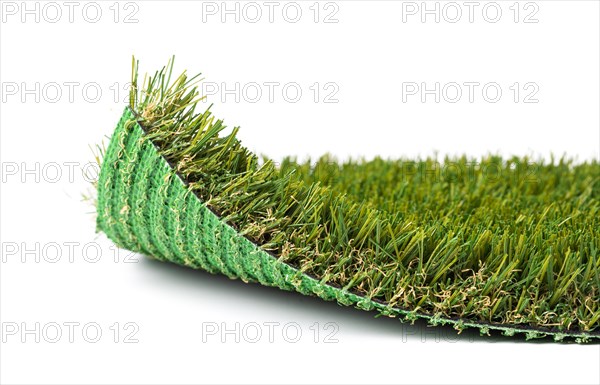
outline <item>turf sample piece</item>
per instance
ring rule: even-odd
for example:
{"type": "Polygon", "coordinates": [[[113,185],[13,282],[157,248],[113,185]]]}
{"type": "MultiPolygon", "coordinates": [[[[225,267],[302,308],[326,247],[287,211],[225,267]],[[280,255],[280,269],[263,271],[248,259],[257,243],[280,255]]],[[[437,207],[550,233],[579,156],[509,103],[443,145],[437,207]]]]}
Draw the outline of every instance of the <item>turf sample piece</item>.
{"type": "Polygon", "coordinates": [[[236,137],[238,128],[223,136],[224,124],[208,111],[196,112],[200,98],[195,78],[182,75],[172,80],[172,63],[146,80],[139,90],[135,61],[130,101],[106,149],[97,186],[97,227],[119,246],[166,261],[321,298],[409,321],[424,317],[431,325],[450,324],[459,331],[472,326],[485,334],[498,329],[506,335],[523,334],[527,339],[552,335],[557,342],[566,338],[581,342],[600,341],[600,166],[597,161],[576,165],[564,159],[535,165],[527,158],[446,159],[442,171],[431,158],[417,161],[376,159],[339,162],[327,155],[315,163],[286,159],[279,165],[250,153],[236,137]]]}

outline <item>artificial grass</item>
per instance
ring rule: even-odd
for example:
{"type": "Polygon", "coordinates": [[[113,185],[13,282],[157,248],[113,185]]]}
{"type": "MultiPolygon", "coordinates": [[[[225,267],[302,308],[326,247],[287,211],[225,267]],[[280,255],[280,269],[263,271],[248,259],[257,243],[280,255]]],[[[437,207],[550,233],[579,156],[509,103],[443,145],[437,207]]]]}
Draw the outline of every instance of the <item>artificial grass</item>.
{"type": "Polygon", "coordinates": [[[557,341],[570,336],[580,343],[600,337],[599,272],[600,165],[596,161],[579,164],[563,159],[532,165],[528,158],[446,159],[441,168],[432,160],[353,160],[340,163],[328,155],[313,163],[287,158],[280,164],[255,156],[237,140],[237,128],[223,136],[224,124],[208,111],[196,112],[200,97],[194,79],[183,74],[172,80],[172,62],[138,87],[136,61],[133,70],[130,102],[104,156],[98,185],[97,226],[120,246],[175,263],[319,297],[405,319],[426,318],[433,324],[450,323],[460,330],[471,325],[486,333],[491,329],[503,330],[505,334],[526,333],[527,339],[552,334],[557,341]]]}

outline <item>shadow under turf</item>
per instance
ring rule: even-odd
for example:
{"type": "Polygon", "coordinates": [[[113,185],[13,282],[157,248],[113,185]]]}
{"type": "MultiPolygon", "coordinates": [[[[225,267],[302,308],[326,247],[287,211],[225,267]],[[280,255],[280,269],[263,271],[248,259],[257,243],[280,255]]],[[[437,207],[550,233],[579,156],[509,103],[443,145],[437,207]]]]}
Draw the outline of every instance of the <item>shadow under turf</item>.
{"type": "MultiPolygon", "coordinates": [[[[447,343],[523,343],[536,344],[555,343],[551,337],[547,337],[526,341],[523,335],[511,336],[503,336],[501,332],[492,330],[489,336],[480,336],[479,331],[474,329],[468,329],[459,334],[449,325],[432,327],[423,319],[416,320],[413,324],[400,322],[397,318],[381,317],[374,317],[378,314],[374,311],[369,312],[345,306],[341,306],[334,302],[266,286],[255,283],[245,283],[240,280],[232,280],[222,275],[213,275],[207,272],[160,261],[151,258],[140,256],[140,267],[154,274],[160,274],[164,276],[164,283],[167,287],[171,281],[188,286],[194,291],[200,291],[205,294],[213,292],[217,293],[221,296],[231,296],[232,300],[239,301],[240,298],[250,303],[253,301],[267,303],[284,309],[293,307],[295,311],[301,310],[302,314],[313,314],[318,317],[334,319],[342,325],[343,329],[367,335],[383,335],[396,339],[400,342],[447,343]]],[[[565,339],[562,343],[575,343],[570,339],[565,339]]],[[[599,344],[598,340],[594,340],[592,344],[599,344]]]]}

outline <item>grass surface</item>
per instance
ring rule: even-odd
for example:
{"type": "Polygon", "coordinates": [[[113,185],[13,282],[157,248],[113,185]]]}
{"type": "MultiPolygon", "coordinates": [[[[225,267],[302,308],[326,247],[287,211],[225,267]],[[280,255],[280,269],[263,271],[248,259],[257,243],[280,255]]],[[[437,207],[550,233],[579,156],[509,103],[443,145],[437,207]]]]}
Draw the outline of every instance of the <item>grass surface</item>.
{"type": "Polygon", "coordinates": [[[149,139],[202,201],[240,233],[281,260],[326,283],[392,306],[444,318],[455,318],[500,325],[517,325],[566,332],[598,332],[600,319],[600,199],[600,165],[596,162],[577,164],[565,159],[536,164],[526,158],[445,159],[440,165],[432,159],[414,161],[377,159],[339,162],[328,155],[314,162],[298,162],[291,157],[278,164],[268,159],[260,159],[243,147],[236,137],[237,127],[225,136],[223,122],[213,117],[210,110],[196,111],[200,97],[196,84],[199,78],[172,77],[172,63],[138,85],[137,65],[134,61],[130,104],[149,139]]]}

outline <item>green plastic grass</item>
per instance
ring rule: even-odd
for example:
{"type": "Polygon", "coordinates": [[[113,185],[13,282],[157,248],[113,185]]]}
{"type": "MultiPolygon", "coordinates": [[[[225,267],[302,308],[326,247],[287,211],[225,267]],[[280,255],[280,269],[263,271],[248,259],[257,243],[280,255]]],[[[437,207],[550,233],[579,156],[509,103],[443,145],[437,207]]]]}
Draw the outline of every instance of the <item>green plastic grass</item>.
{"type": "Polygon", "coordinates": [[[340,162],[329,156],[300,163],[291,157],[278,164],[250,153],[236,137],[238,128],[223,136],[224,124],[208,111],[196,111],[200,99],[195,78],[172,77],[172,62],[138,86],[137,65],[134,61],[130,101],[105,153],[98,183],[97,227],[118,245],[160,259],[253,282],[308,294],[411,321],[423,317],[433,325],[451,324],[458,330],[476,326],[484,335],[494,328],[508,335],[523,332],[528,339],[552,335],[556,341],[569,337],[580,343],[600,339],[600,236],[600,166],[597,161],[579,164],[564,159],[534,165],[526,158],[446,159],[441,168],[431,159],[414,161],[377,159],[340,162]]]}

